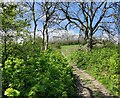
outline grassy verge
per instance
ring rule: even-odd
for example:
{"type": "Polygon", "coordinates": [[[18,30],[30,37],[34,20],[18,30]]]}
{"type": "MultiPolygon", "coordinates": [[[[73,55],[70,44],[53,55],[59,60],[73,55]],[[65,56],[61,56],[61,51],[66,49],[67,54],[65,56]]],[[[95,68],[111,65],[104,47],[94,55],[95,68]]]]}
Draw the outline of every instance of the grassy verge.
{"type": "Polygon", "coordinates": [[[77,65],[78,67],[83,69],[96,79],[100,81],[103,85],[105,85],[107,89],[111,91],[112,94],[116,96],[120,96],[119,93],[120,95],[119,79],[119,75],[120,73],[118,63],[119,63],[119,59],[118,55],[119,56],[117,47],[105,47],[107,48],[103,48],[97,49],[99,48],[94,49],[92,52],[78,51],[73,54],[72,59],[77,65]]]}

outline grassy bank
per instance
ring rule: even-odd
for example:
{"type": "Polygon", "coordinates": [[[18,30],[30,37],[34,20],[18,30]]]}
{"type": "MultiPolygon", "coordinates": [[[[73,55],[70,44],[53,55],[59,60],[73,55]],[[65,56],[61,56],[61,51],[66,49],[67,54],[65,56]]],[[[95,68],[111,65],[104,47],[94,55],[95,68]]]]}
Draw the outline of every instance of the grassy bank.
{"type": "Polygon", "coordinates": [[[119,76],[120,72],[118,64],[119,64],[119,60],[118,47],[106,47],[104,48],[99,48],[99,49],[97,48],[92,50],[92,52],[79,51],[75,52],[74,53],[71,58],[71,59],[78,67],[83,69],[91,75],[98,80],[109,90],[110,90],[113,95],[120,96],[120,89],[119,84],[120,86],[119,81],[119,76]]]}

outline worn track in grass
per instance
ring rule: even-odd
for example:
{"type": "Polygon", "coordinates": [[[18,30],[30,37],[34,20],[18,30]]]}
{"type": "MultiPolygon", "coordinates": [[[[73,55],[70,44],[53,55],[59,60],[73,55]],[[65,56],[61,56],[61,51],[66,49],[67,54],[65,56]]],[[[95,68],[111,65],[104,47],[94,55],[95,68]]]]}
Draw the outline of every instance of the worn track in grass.
{"type": "Polygon", "coordinates": [[[76,81],[77,91],[79,92],[77,92],[80,97],[83,98],[112,98],[112,96],[110,95],[108,90],[100,83],[84,71],[78,68],[73,64],[69,64],[73,67],[73,73],[75,77],[76,81]]]}
{"type": "MultiPolygon", "coordinates": [[[[109,91],[99,82],[96,80],[83,70],[78,68],[77,67],[75,64],[70,63],[70,64],[73,68],[73,73],[75,77],[76,81],[77,92],[80,98],[115,98],[113,97],[111,96],[113,95],[110,95],[109,91]]],[[[78,45],[75,46],[75,49],[73,45],[69,46],[66,46],[62,47],[61,52],[64,57],[66,57],[67,60],[68,58],[72,52],[73,52],[79,49],[78,45]],[[70,53],[67,53],[68,52],[70,53]]]]}

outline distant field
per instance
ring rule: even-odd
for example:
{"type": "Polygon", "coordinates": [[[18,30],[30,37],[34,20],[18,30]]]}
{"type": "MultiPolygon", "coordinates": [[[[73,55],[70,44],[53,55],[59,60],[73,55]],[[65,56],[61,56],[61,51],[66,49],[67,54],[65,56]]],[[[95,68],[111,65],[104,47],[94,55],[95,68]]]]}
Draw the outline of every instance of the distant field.
{"type": "Polygon", "coordinates": [[[65,46],[61,46],[61,52],[67,57],[69,57],[71,54],[73,52],[77,50],[78,50],[79,46],[80,45],[63,45],[65,46]]]}

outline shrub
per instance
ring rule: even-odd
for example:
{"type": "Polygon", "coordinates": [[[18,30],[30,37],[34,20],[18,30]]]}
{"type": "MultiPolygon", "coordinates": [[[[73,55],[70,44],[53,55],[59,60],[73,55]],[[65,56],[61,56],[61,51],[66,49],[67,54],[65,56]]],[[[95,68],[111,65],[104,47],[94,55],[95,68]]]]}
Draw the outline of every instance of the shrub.
{"type": "Polygon", "coordinates": [[[75,95],[74,81],[73,80],[71,67],[68,64],[66,60],[60,53],[56,51],[49,50],[42,53],[38,54],[36,58],[32,57],[28,57],[30,58],[26,61],[23,59],[11,57],[8,58],[3,69],[3,91],[4,91],[9,88],[13,88],[19,91],[20,92],[20,96],[36,96],[34,97],[44,96],[48,97],[49,96],[71,96],[75,95]]]}

